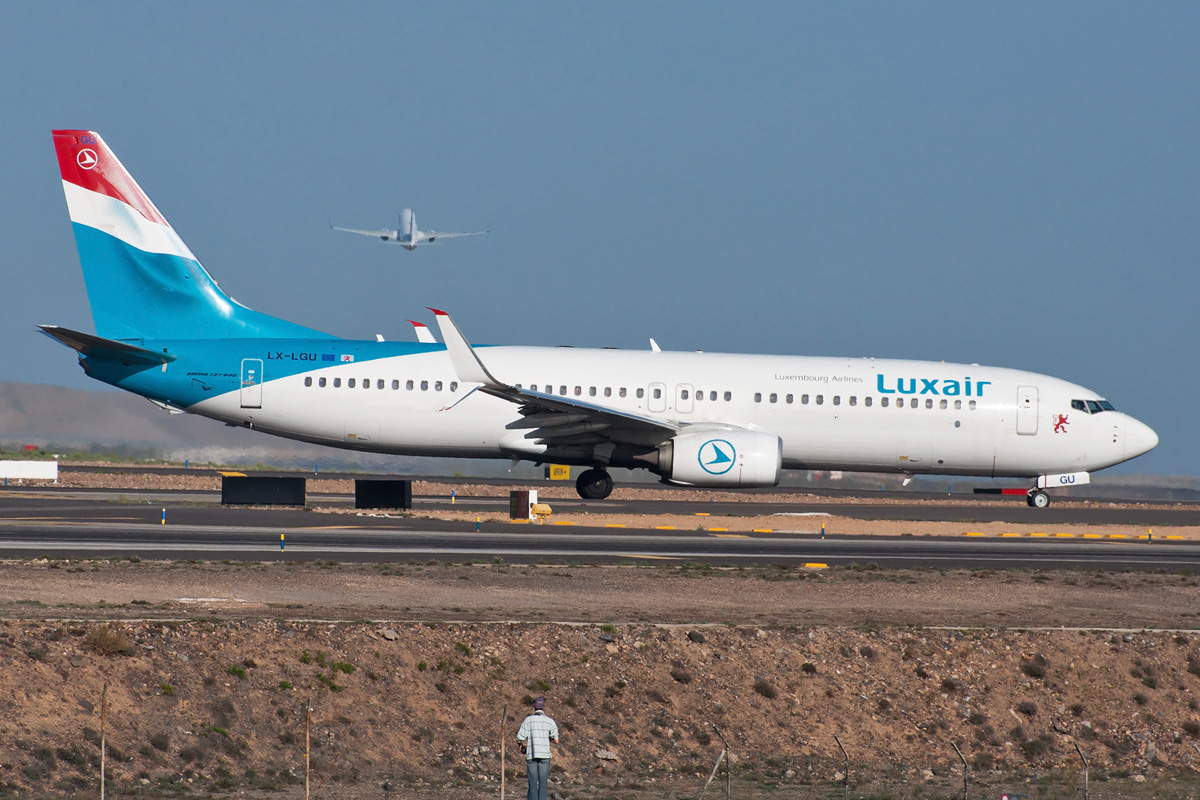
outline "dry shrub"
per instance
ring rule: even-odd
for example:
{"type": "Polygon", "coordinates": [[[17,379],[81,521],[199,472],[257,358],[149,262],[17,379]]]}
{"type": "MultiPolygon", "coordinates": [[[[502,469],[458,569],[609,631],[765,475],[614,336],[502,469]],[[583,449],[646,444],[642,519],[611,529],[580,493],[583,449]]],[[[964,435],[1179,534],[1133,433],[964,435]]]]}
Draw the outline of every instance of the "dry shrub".
{"type": "Polygon", "coordinates": [[[125,655],[132,655],[135,651],[134,643],[124,633],[110,626],[106,625],[95,629],[89,633],[85,639],[86,643],[98,652],[106,656],[125,655]]]}
{"type": "Polygon", "coordinates": [[[754,685],[754,690],[762,696],[768,699],[775,699],[778,695],[778,691],[771,683],[764,679],[758,679],[754,685]]]}

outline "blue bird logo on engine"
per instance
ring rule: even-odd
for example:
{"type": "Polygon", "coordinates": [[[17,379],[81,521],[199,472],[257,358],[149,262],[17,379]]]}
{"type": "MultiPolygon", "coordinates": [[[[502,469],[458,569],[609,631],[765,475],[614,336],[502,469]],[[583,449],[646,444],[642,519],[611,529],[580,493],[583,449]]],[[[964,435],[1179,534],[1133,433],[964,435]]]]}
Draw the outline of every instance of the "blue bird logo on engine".
{"type": "Polygon", "coordinates": [[[698,452],[698,460],[701,467],[710,474],[717,475],[725,474],[733,467],[736,453],[735,447],[727,441],[720,439],[714,439],[706,442],[701,446],[698,452]]]}

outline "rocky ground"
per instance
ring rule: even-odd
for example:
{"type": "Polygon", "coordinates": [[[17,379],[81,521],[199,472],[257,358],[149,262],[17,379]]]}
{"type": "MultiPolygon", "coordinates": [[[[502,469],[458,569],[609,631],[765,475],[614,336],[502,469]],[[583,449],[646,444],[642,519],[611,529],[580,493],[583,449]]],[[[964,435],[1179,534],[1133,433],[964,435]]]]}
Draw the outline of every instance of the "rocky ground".
{"type": "MultiPolygon", "coordinates": [[[[563,798],[697,798],[727,740],[736,797],[842,797],[845,766],[837,738],[849,756],[852,797],[961,797],[963,770],[953,743],[967,760],[971,797],[1069,797],[1083,794],[1078,745],[1090,760],[1090,797],[1200,797],[1200,580],[1192,574],[766,568],[720,569],[690,566],[595,567],[423,564],[371,565],[31,560],[0,562],[0,796],[71,797],[97,793],[101,729],[107,744],[108,797],[211,796],[304,797],[305,707],[311,702],[312,797],[498,798],[504,743],[508,797],[525,794],[510,738],[533,695],[544,694],[563,732],[554,767],[552,797],[563,798]]],[[[724,770],[704,796],[724,797],[724,770]]]]}

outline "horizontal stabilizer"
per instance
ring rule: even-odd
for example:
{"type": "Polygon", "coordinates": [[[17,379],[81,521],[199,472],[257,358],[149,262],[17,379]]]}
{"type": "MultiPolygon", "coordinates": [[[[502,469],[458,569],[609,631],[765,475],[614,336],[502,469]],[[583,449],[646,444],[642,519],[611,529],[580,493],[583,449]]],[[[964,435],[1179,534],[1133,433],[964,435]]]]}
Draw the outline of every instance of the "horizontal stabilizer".
{"type": "Polygon", "coordinates": [[[126,343],[52,325],[39,325],[40,329],[44,334],[77,351],[84,356],[120,362],[126,364],[139,364],[154,366],[165,364],[176,360],[177,356],[166,352],[151,350],[126,343]]]}

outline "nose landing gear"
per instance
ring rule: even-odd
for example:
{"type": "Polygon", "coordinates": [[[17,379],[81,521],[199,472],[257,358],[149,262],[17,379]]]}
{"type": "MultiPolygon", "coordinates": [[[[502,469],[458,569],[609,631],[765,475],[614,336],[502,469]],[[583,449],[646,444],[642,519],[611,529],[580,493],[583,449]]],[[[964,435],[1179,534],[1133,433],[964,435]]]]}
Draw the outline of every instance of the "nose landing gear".
{"type": "Polygon", "coordinates": [[[576,481],[577,492],[581,498],[591,500],[603,500],[610,496],[614,487],[614,483],[608,472],[602,469],[590,468],[579,475],[576,481]]]}
{"type": "Polygon", "coordinates": [[[1027,492],[1027,503],[1030,507],[1039,508],[1047,508],[1050,504],[1050,498],[1048,494],[1040,489],[1034,489],[1027,492]]]}

